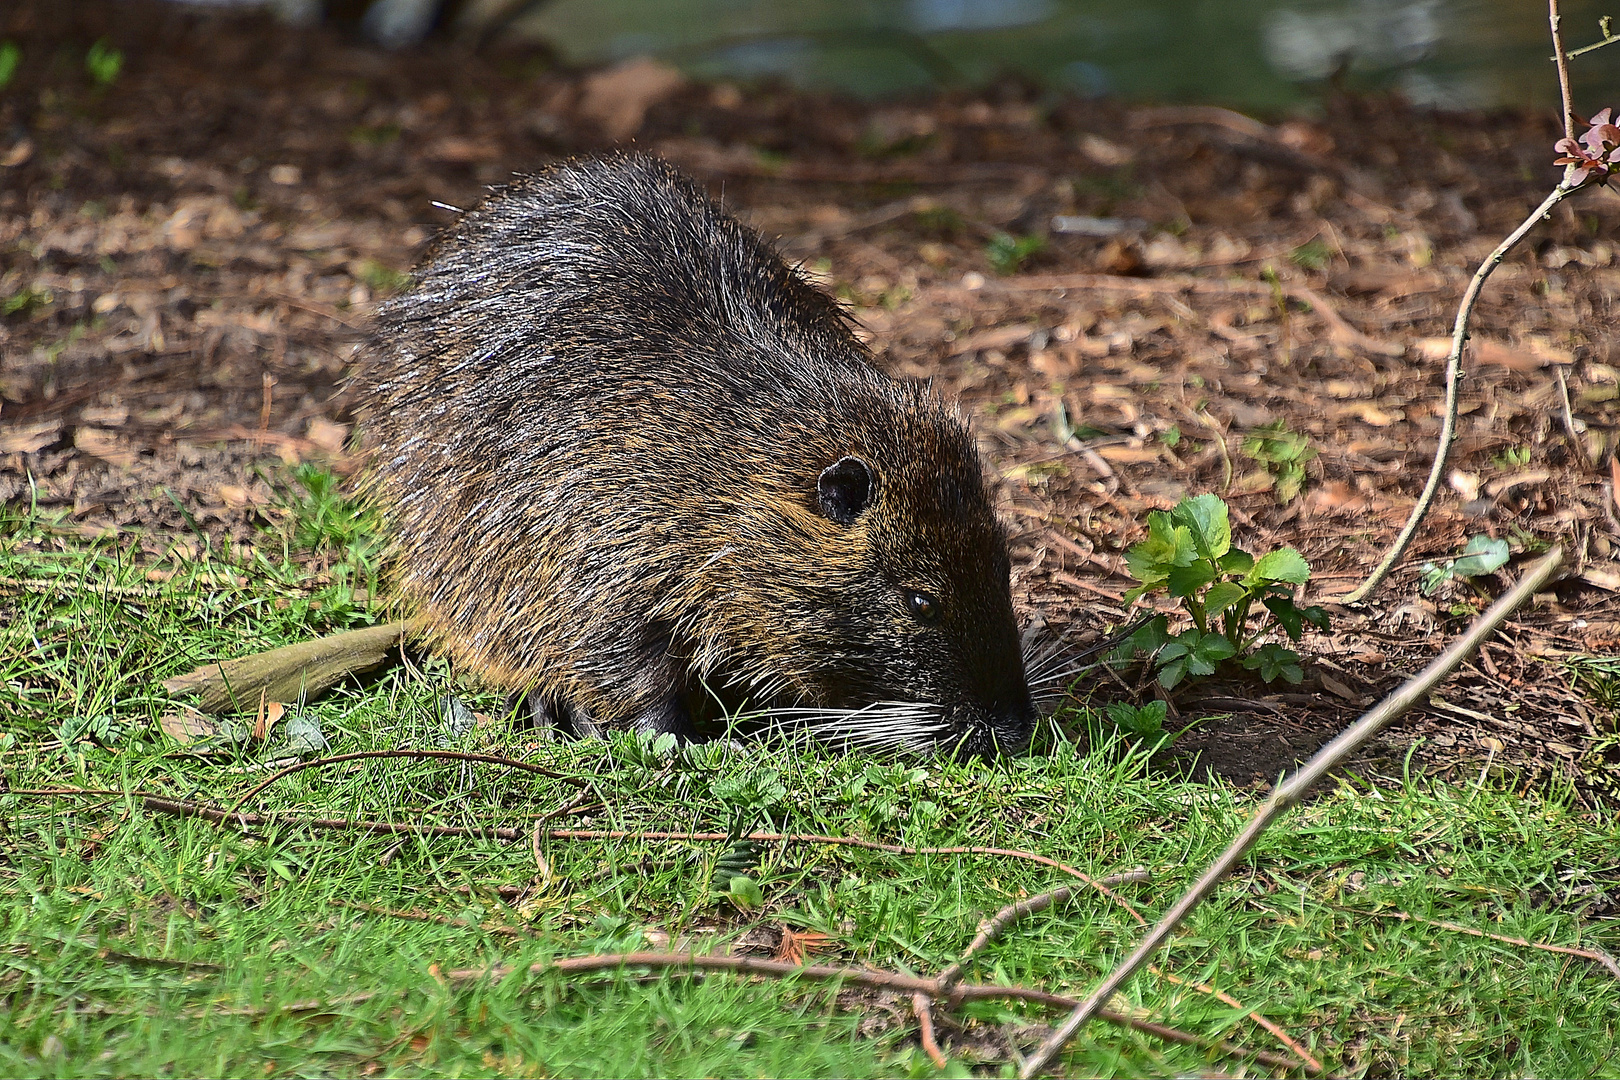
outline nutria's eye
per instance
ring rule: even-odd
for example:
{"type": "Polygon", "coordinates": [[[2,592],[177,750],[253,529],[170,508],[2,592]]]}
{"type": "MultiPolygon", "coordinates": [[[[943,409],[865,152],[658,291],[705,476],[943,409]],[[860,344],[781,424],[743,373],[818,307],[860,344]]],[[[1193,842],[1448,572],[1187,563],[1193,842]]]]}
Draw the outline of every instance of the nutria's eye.
{"type": "Polygon", "coordinates": [[[917,591],[907,591],[905,595],[906,606],[910,614],[920,622],[931,625],[939,620],[941,609],[941,604],[936,598],[926,593],[917,591]]]}

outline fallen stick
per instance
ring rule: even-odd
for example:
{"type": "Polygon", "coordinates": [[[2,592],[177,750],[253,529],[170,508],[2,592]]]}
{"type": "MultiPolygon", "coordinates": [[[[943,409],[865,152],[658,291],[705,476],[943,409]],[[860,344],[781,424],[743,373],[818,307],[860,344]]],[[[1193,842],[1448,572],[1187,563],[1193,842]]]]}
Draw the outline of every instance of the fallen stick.
{"type": "Polygon", "coordinates": [[[202,665],[190,672],[164,681],[163,688],[171,694],[200,690],[202,695],[195,707],[206,714],[243,709],[243,703],[264,700],[287,703],[308,700],[350,675],[378,666],[403,639],[409,626],[404,620],[331,635],[235,659],[202,665]]]}

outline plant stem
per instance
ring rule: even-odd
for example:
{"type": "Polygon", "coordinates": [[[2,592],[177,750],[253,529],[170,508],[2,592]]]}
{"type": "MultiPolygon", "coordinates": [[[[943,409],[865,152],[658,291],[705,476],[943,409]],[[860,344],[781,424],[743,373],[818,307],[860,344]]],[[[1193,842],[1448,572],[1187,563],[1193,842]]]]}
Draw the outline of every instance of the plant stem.
{"type": "Polygon", "coordinates": [[[1486,281],[1512,248],[1561,201],[1581,188],[1566,176],[1542,202],[1480,265],[1463,296],[1456,316],[1446,368],[1445,408],[1437,451],[1424,489],[1403,528],[1388,552],[1363,583],[1350,592],[1332,599],[1341,603],[1353,603],[1363,599],[1383,582],[1396,562],[1402,557],[1423,520],[1443,478],[1452,443],[1455,439],[1461,378],[1461,359],[1473,311],[1486,281]]]}

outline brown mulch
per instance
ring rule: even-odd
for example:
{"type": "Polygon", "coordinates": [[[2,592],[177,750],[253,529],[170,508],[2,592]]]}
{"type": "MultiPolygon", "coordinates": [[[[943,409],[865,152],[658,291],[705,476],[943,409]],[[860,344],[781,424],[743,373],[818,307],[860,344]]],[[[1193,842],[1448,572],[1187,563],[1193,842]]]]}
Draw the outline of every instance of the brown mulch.
{"type": "MultiPolygon", "coordinates": [[[[1143,535],[1145,514],[1193,491],[1226,496],[1244,547],[1297,546],[1315,569],[1310,602],[1355,585],[1405,520],[1436,447],[1444,342],[1457,298],[1477,263],[1555,182],[1550,115],[1439,114],[1391,100],[1329,99],[1321,117],[1265,124],[1218,109],[1145,107],[1051,98],[1020,84],[883,106],[785,90],[678,84],[640,67],[607,74],[558,70],[537,53],[457,51],[445,45],[389,55],[256,17],[135,3],[17,1],[0,12],[0,37],[21,44],[24,65],[0,95],[0,304],[0,498],[64,511],[83,534],[133,533],[150,549],[193,522],[244,544],[259,536],[277,463],[342,456],[352,421],[340,380],[376,300],[397,286],[438,229],[500,179],[562,155],[604,150],[615,132],[682,165],[851,302],[888,369],[933,383],[969,408],[1000,476],[1016,537],[1016,588],[1031,617],[1083,646],[1125,617],[1123,551],[1143,535]],[[1242,452],[1245,433],[1280,420],[1316,449],[1304,496],[1280,503],[1266,469],[1242,452]],[[1046,235],[1046,247],[1004,276],[986,254],[996,232],[1046,235]],[[103,36],[126,56],[116,82],[97,88],[82,63],[86,46],[103,36]],[[1051,231],[1056,217],[1111,219],[1124,230],[1110,237],[1051,231]]],[[[1418,764],[1456,778],[1491,770],[1614,781],[1616,717],[1577,688],[1564,659],[1620,648],[1620,531],[1612,496],[1620,418],[1618,194],[1601,190],[1566,201],[1496,273],[1479,308],[1452,475],[1407,561],[1377,595],[1307,641],[1311,671],[1303,687],[1199,686],[1174,703],[1185,717],[1221,712],[1182,741],[1205,765],[1243,781],[1273,778],[1423,664],[1503,583],[1499,577],[1419,595],[1419,567],[1480,534],[1508,539],[1519,552],[1565,543],[1573,568],[1362,763],[1397,772],[1416,735],[1418,764]]]]}

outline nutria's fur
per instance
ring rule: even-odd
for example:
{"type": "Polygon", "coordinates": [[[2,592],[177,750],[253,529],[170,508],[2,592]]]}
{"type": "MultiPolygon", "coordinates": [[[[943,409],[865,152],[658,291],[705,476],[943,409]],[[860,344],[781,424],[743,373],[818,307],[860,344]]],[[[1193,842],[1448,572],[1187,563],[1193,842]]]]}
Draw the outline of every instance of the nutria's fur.
{"type": "Polygon", "coordinates": [[[1035,720],[1011,602],[1007,549],[966,424],[920,386],[896,382],[875,370],[840,308],[667,164],[635,155],[565,163],[497,191],[439,242],[413,289],[382,307],[378,332],[355,378],[377,493],[391,514],[399,588],[432,638],[457,661],[499,686],[529,694],[538,714],[580,733],[622,728],[687,733],[708,702],[811,708],[800,714],[853,742],[954,745],[976,752],[1022,749],[1035,720]],[[831,721],[832,711],[892,702],[918,703],[831,721]]]}

